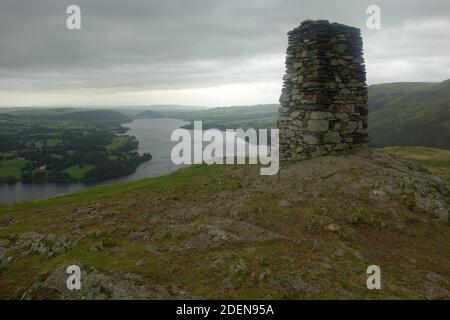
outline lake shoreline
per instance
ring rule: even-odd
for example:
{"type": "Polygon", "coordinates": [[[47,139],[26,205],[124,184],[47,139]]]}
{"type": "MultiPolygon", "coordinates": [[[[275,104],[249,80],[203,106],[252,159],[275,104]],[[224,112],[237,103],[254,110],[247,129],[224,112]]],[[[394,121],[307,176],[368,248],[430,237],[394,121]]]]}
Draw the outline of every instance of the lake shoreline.
{"type": "Polygon", "coordinates": [[[140,154],[148,152],[152,155],[152,159],[140,164],[133,173],[123,176],[102,181],[90,183],[74,182],[67,183],[47,182],[34,182],[28,183],[20,181],[14,184],[0,184],[0,205],[6,204],[10,204],[22,201],[37,199],[48,198],[82,190],[88,188],[97,186],[137,180],[144,178],[159,176],[173,172],[182,167],[172,164],[170,157],[171,144],[170,140],[171,132],[175,129],[179,128],[186,123],[186,121],[170,118],[159,118],[157,119],[136,119],[131,122],[122,124],[127,130],[125,134],[135,136],[139,143],[138,149],[136,151],[140,154]]]}

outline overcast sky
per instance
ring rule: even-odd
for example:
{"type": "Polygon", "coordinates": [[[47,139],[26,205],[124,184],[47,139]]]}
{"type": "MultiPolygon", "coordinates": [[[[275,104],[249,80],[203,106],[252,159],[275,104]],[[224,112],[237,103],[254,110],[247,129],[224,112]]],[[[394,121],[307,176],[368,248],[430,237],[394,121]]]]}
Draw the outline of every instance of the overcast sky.
{"type": "Polygon", "coordinates": [[[324,1],[276,0],[79,0],[0,0],[0,106],[59,105],[137,105],[172,104],[218,106],[277,103],[280,94],[287,41],[286,33],[305,19],[325,19],[361,28],[363,36],[368,84],[403,81],[440,81],[450,78],[450,1],[417,0],[389,1],[345,0],[324,1]],[[81,7],[81,30],[67,30],[66,25],[66,9],[71,3],[81,7]],[[381,7],[381,30],[368,30],[366,9],[371,3],[381,7]]]}

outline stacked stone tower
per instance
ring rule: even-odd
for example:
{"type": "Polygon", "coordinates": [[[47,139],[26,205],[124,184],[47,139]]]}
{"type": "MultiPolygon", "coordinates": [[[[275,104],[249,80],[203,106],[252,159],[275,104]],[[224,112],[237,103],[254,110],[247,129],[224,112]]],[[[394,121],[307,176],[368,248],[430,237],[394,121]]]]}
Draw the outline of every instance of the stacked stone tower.
{"type": "Polygon", "coordinates": [[[359,29],[323,20],[312,21],[307,19],[298,27],[288,33],[289,38],[286,61],[286,73],[283,78],[284,82],[280,102],[278,126],[280,130],[280,159],[300,159],[310,156],[319,156],[334,152],[361,146],[366,146],[368,142],[367,128],[368,124],[367,92],[365,67],[363,57],[362,40],[359,29]]]}

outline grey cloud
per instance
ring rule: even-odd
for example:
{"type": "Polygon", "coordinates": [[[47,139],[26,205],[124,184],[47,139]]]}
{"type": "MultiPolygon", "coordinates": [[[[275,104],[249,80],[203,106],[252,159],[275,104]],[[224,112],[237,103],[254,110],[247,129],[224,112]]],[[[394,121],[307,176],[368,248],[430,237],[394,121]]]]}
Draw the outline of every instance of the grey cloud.
{"type": "Polygon", "coordinates": [[[33,1],[15,0],[3,0],[0,4],[0,85],[3,90],[30,90],[39,91],[65,89],[97,89],[126,88],[130,90],[190,88],[228,84],[236,82],[281,81],[287,37],[285,33],[307,18],[315,19],[322,18],[360,27],[363,31],[368,69],[374,72],[367,76],[375,81],[395,81],[392,75],[383,76],[369,65],[388,64],[402,58],[418,62],[423,55],[431,59],[430,67],[422,66],[415,74],[413,69],[408,75],[416,82],[420,76],[423,81],[443,79],[450,66],[447,54],[450,48],[448,38],[450,5],[449,1],[376,1],[382,10],[382,30],[376,31],[367,30],[365,24],[367,16],[365,11],[371,0],[334,1],[262,0],[247,1],[227,0],[178,0],[153,1],[81,0],[75,1],[37,0],[33,1]],[[82,10],[82,31],[70,31],[65,28],[66,9],[69,4],[79,4],[82,10]],[[248,68],[248,61],[280,56],[279,65],[248,68]],[[437,29],[426,26],[433,21],[442,21],[437,29]],[[438,62],[444,65],[441,74],[436,66],[438,62]]]}

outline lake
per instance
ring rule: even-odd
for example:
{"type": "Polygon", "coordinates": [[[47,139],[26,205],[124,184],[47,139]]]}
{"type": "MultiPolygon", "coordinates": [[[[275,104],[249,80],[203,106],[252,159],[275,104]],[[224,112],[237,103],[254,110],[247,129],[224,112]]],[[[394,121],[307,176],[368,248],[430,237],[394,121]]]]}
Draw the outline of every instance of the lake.
{"type": "Polygon", "coordinates": [[[173,130],[182,126],[186,122],[176,119],[138,119],[123,126],[130,128],[127,134],[136,136],[139,142],[139,146],[138,153],[149,152],[153,156],[151,161],[146,162],[142,164],[137,168],[136,172],[130,175],[90,185],[70,183],[71,184],[47,183],[18,183],[14,185],[0,184],[0,203],[4,204],[16,202],[24,200],[50,197],[80,190],[92,186],[111,183],[123,182],[162,175],[175,171],[181,167],[173,164],[170,157],[171,149],[171,145],[170,138],[173,130]]]}
{"type": "MultiPolygon", "coordinates": [[[[137,151],[140,153],[149,152],[152,156],[152,160],[142,164],[137,168],[136,172],[130,175],[93,184],[69,183],[17,183],[13,185],[4,184],[0,184],[0,204],[6,204],[31,199],[46,198],[80,190],[90,187],[107,184],[123,182],[167,174],[187,165],[174,165],[171,159],[171,148],[178,142],[170,142],[172,131],[187,123],[185,121],[174,119],[137,119],[130,123],[122,125],[131,129],[125,134],[135,136],[139,142],[139,147],[137,151]]],[[[198,139],[191,129],[192,145],[191,150],[193,151],[193,145],[198,139]]],[[[203,141],[202,145],[205,147],[208,143],[203,141]]],[[[245,154],[248,156],[247,149],[245,154]]],[[[234,134],[229,136],[233,138],[234,134]]],[[[244,142],[247,147],[248,143],[244,142]]],[[[234,152],[229,155],[233,156],[234,152]]]]}

